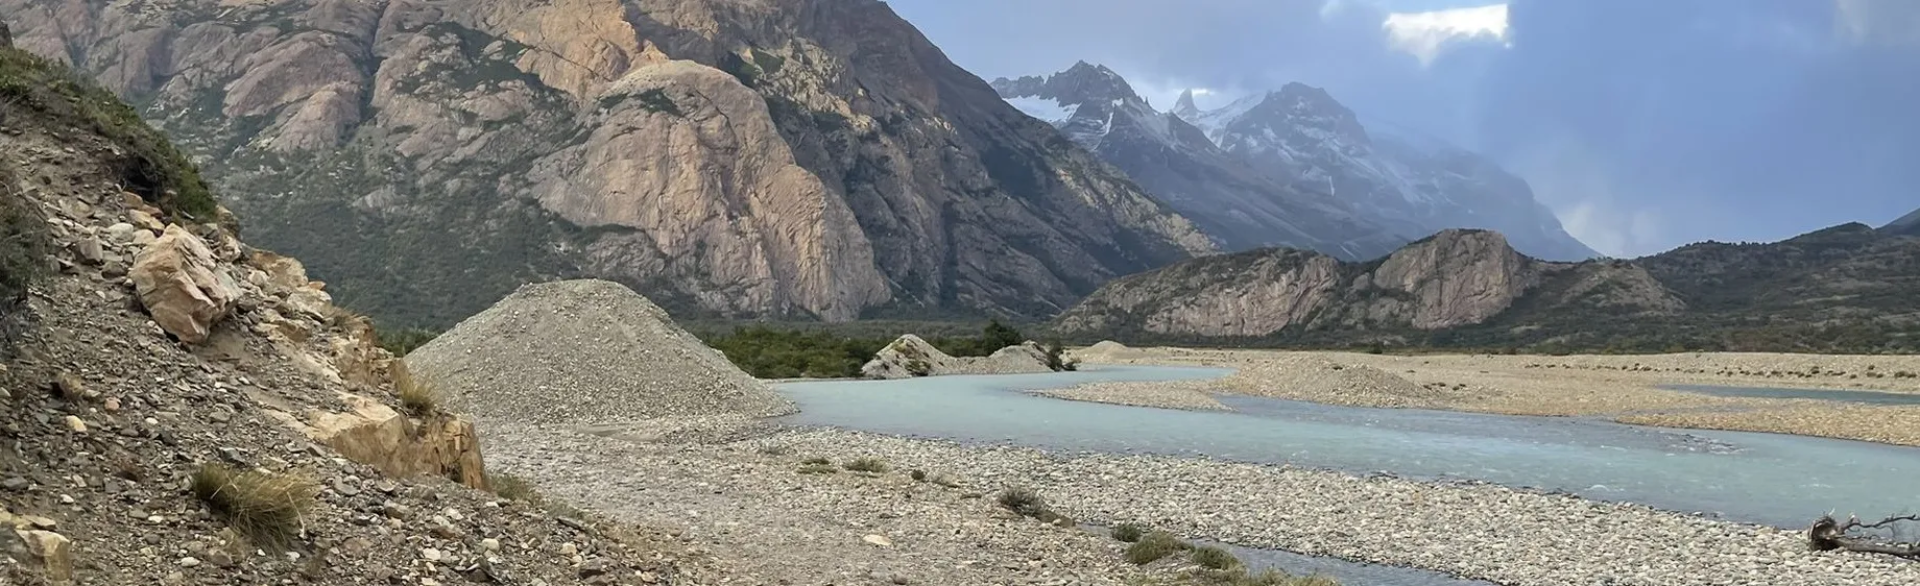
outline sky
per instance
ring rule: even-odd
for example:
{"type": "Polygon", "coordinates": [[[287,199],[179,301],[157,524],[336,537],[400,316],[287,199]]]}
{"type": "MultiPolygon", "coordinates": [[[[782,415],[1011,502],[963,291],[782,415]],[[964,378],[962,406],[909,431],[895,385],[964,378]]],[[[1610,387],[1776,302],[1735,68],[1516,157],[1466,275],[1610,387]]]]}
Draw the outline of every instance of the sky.
{"type": "Polygon", "coordinates": [[[1418,129],[1486,154],[1526,179],[1572,234],[1604,254],[1631,258],[1698,241],[1772,241],[1855,220],[1877,227],[1920,207],[1920,38],[1920,0],[1467,0],[888,0],[891,7],[923,31],[957,63],[984,78],[1050,73],[1082,60],[1107,65],[1124,75],[1155,105],[1165,110],[1182,90],[1195,88],[1202,108],[1297,81],[1324,88],[1363,117],[1418,129]]]}

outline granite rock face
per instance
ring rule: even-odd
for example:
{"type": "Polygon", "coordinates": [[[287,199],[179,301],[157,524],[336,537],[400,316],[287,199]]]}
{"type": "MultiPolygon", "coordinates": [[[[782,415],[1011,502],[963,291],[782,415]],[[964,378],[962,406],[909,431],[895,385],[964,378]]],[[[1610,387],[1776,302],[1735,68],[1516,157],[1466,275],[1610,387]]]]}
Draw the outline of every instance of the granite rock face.
{"type": "Polygon", "coordinates": [[[289,0],[267,3],[0,0],[20,46],[92,73],[196,154],[258,244],[302,258],[341,302],[392,323],[445,326],[478,311],[528,280],[585,276],[621,281],[678,312],[725,316],[799,316],[846,321],[870,312],[938,310],[1028,316],[1056,313],[1107,280],[1212,251],[1213,243],[1188,222],[1048,125],[1023,116],[878,1],[616,0],[289,0]]]}

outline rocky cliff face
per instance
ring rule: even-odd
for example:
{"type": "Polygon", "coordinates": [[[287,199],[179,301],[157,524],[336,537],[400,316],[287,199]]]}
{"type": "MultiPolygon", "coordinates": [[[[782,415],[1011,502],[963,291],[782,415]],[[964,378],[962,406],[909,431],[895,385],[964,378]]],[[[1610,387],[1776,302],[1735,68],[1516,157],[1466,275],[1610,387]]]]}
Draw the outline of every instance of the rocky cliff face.
{"type": "Polygon", "coordinates": [[[1456,328],[1486,323],[1523,301],[1556,308],[1589,307],[1624,316],[1669,315],[1685,305],[1638,268],[1612,263],[1565,264],[1540,261],[1517,253],[1498,233],[1476,230],[1447,230],[1370,263],[1346,263],[1319,253],[1287,249],[1268,249],[1199,259],[1113,282],[1058,319],[1057,330],[1070,333],[1138,331],[1167,336],[1253,338],[1309,332],[1333,332],[1354,337],[1456,328]]]}
{"type": "Polygon", "coordinates": [[[1119,75],[1107,68],[1082,62],[1065,71],[1045,77],[1002,78],[992,83],[1000,95],[1029,115],[1051,123],[1076,142],[1127,173],[1153,196],[1192,220],[1226,249],[1235,250],[1269,246],[1284,246],[1319,250],[1350,260],[1378,258],[1406,241],[1375,224],[1356,217],[1339,202],[1326,196],[1293,189],[1280,177],[1216,146],[1202,131],[1173,114],[1156,111],[1119,75]]]}
{"type": "Polygon", "coordinates": [[[1600,260],[1572,263],[1541,261],[1515,252],[1496,232],[1446,231],[1371,263],[1342,263],[1321,254],[1292,250],[1262,250],[1194,260],[1112,282],[1058,319],[1056,329],[1065,334],[1146,342],[1233,339],[1258,343],[1305,345],[1391,344],[1485,348],[1525,346],[1543,350],[1673,351],[1679,350],[1879,352],[1920,350],[1920,300],[1910,293],[1920,285],[1920,240],[1852,223],[1773,243],[1733,244],[1706,242],[1631,261],[1600,260]]]}
{"type": "Polygon", "coordinates": [[[150,1],[0,0],[20,45],[91,72],[190,148],[247,223],[250,239],[303,257],[343,302],[397,322],[446,326],[528,281],[565,275],[618,279],[676,310],[732,316],[793,315],[839,320],[900,307],[1031,315],[1053,312],[1107,280],[1213,249],[1197,229],[1056,131],[1019,114],[878,1],[615,0],[294,0],[241,4],[201,0],[150,1]]]}

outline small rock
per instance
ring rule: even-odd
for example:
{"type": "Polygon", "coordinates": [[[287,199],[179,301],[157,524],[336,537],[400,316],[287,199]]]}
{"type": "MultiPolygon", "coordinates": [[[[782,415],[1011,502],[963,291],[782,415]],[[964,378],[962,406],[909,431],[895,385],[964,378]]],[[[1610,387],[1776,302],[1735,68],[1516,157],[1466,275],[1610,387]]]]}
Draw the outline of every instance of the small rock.
{"type": "Polygon", "coordinates": [[[70,415],[65,418],[65,423],[70,430],[76,433],[85,433],[88,431],[86,423],[76,416],[70,415]]]}
{"type": "Polygon", "coordinates": [[[88,237],[74,243],[74,251],[85,263],[97,265],[102,264],[105,258],[105,252],[101,243],[97,238],[88,237]]]}
{"type": "Polygon", "coordinates": [[[481,540],[481,545],[484,550],[489,551],[499,551],[501,548],[501,543],[499,540],[492,538],[488,538],[481,540]]]}
{"type": "Polygon", "coordinates": [[[588,560],[581,564],[578,570],[579,577],[585,579],[605,575],[609,572],[608,564],[603,560],[595,558],[588,560]]]}
{"type": "Polygon", "coordinates": [[[15,476],[0,480],[0,487],[10,491],[24,491],[31,485],[30,481],[22,477],[15,476]]]}
{"type": "Polygon", "coordinates": [[[863,541],[876,546],[885,547],[892,547],[893,545],[890,539],[884,536],[875,534],[870,534],[863,537],[863,541]]]}
{"type": "Polygon", "coordinates": [[[194,567],[199,565],[203,562],[195,557],[187,556],[179,559],[177,564],[183,567],[194,567]]]}
{"type": "Polygon", "coordinates": [[[388,501],[382,504],[383,512],[389,517],[395,519],[403,519],[412,515],[411,508],[399,503],[388,501]]]}
{"type": "Polygon", "coordinates": [[[109,413],[117,413],[121,408],[121,403],[119,399],[114,397],[108,397],[103,403],[103,409],[109,413]]]}
{"type": "Polygon", "coordinates": [[[344,479],[336,479],[333,484],[335,491],[342,495],[351,497],[360,494],[360,489],[344,479]]]}
{"type": "Polygon", "coordinates": [[[429,561],[436,562],[441,561],[443,554],[440,550],[432,548],[426,548],[421,551],[421,557],[429,561]]]}
{"type": "Polygon", "coordinates": [[[235,562],[234,556],[230,553],[222,549],[216,548],[212,548],[206,554],[206,561],[215,565],[224,567],[233,565],[235,562]]]}
{"type": "Polygon", "coordinates": [[[571,542],[561,544],[560,551],[561,555],[566,556],[573,556],[577,554],[578,550],[577,546],[571,542]]]}
{"type": "Polygon", "coordinates": [[[120,222],[107,227],[106,231],[109,239],[114,242],[123,244],[131,242],[136,229],[132,224],[124,222],[120,222]]]}

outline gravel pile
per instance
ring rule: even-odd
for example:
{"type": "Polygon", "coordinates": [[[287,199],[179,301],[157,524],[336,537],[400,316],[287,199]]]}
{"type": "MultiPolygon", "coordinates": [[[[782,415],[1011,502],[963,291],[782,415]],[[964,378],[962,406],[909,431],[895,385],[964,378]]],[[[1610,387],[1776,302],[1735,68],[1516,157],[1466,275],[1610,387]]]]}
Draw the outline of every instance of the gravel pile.
{"type": "Polygon", "coordinates": [[[408,366],[440,388],[454,410],[482,417],[553,423],[581,423],[696,415],[776,416],[794,412],[796,407],[675,324],[665,312],[640,295],[617,283],[595,280],[576,280],[527,285],[408,355],[408,366]]]}
{"type": "Polygon", "coordinates": [[[1314,401],[1333,404],[1393,407],[1419,407],[1432,406],[1453,396],[1445,389],[1424,387],[1404,378],[1371,366],[1338,363],[1311,356],[1278,355],[1274,359],[1244,366],[1223,381],[1224,387],[1236,393],[1277,398],[1314,401]]]}
{"type": "Polygon", "coordinates": [[[1621,504],[1479,484],[1424,482],[1380,476],[1360,477],[1328,471],[1164,457],[1130,456],[1059,456],[1024,448],[978,447],[831,430],[792,432],[750,442],[744,448],[765,444],[841,458],[874,457],[905,467],[957,472],[969,486],[987,490],[1003,486],[1031,486],[1060,512],[1088,524],[1132,522],[1168,529],[1184,536],[1375,563],[1428,569],[1513,586],[1613,585],[1618,586],[1906,586],[1920,582],[1920,564],[1866,554],[1809,551],[1800,532],[1727,522],[1621,504]]]}
{"type": "Polygon", "coordinates": [[[1045,373],[1054,371],[1048,366],[1046,352],[1036,343],[1029,341],[1022,344],[1003,348],[986,357],[956,357],[948,355],[918,336],[907,334],[897,339],[877,353],[875,357],[862,367],[862,374],[868,378],[883,379],[899,379],[925,376],[1045,373]]]}

